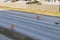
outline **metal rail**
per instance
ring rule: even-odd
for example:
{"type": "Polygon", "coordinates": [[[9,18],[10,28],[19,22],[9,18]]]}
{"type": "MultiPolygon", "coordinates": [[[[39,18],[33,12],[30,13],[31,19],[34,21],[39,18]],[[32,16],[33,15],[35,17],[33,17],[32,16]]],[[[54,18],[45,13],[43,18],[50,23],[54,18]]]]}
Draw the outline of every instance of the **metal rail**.
{"type": "Polygon", "coordinates": [[[18,32],[33,38],[36,40],[60,40],[60,24],[56,25],[55,22],[60,21],[60,18],[54,17],[45,16],[41,15],[31,14],[22,12],[12,11],[0,11],[0,25],[9,29],[10,29],[10,25],[13,24],[14,24],[15,28],[14,26],[14,30],[18,32]],[[37,18],[36,20],[37,16],[39,16],[39,17],[38,21],[37,18]]]}

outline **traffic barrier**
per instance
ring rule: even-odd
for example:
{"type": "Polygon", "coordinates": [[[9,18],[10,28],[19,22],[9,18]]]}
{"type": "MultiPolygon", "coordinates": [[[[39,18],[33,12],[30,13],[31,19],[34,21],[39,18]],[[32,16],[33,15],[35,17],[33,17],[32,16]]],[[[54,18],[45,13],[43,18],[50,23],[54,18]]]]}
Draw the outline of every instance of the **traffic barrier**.
{"type": "MultiPolygon", "coordinates": [[[[19,33],[23,33],[24,35],[26,35],[35,39],[48,40],[48,39],[55,40],[56,39],[56,40],[60,40],[60,28],[59,27],[60,27],[60,25],[55,25],[54,23],[57,21],[60,20],[60,18],[57,18],[57,17],[42,16],[42,15],[29,14],[30,13],[18,12],[17,11],[15,12],[15,11],[14,12],[13,11],[12,12],[10,11],[8,12],[7,11],[3,13],[0,13],[2,16],[1,17],[0,23],[3,23],[1,25],[3,25],[4,27],[9,28],[8,26],[12,27],[12,26],[16,26],[14,27],[14,31],[20,32],[19,33]],[[37,22],[36,22],[36,17],[37,19],[40,19],[40,20],[37,20],[37,22]],[[18,16],[18,15],[21,15],[21,16],[18,16]],[[8,20],[6,20],[6,17],[8,20]],[[40,18],[42,18],[41,20],[40,18]],[[35,20],[34,17],[35,17],[35,20]],[[11,26],[10,26],[11,23],[11,26]],[[22,15],[24,15],[22,16],[22,15]],[[41,16],[41,17],[40,17],[41,16]],[[33,17],[33,18],[32,18],[33,17]],[[52,19],[52,20],[51,20],[52,19]],[[56,21],[55,21],[56,20],[56,21]]],[[[3,11],[2,11],[3,12],[3,11]]]]}
{"type": "Polygon", "coordinates": [[[36,14],[40,14],[52,16],[56,16],[60,17],[59,6],[60,5],[47,5],[43,4],[45,5],[41,4],[41,6],[39,2],[39,5],[35,4],[25,4],[15,3],[11,3],[1,2],[0,4],[3,4],[1,5],[0,6],[0,8],[11,10],[14,10],[26,12],[31,12],[36,14]],[[16,7],[16,5],[17,5],[17,6],[16,7]]]}

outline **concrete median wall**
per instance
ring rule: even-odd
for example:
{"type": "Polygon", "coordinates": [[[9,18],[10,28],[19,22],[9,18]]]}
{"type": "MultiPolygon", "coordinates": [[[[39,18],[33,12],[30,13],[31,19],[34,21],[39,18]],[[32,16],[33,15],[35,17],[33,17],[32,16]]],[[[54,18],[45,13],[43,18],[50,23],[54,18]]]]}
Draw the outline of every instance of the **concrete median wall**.
{"type": "Polygon", "coordinates": [[[43,4],[41,5],[33,4],[31,8],[29,9],[33,8],[32,9],[42,10],[49,11],[59,12],[59,5],[49,5],[43,4]]]}
{"type": "Polygon", "coordinates": [[[59,5],[53,5],[49,4],[51,5],[45,4],[40,5],[36,4],[31,4],[19,3],[10,3],[4,2],[0,2],[0,6],[3,6],[15,8],[24,8],[32,10],[39,10],[50,11],[59,12],[59,7],[60,9],[59,5]]]}

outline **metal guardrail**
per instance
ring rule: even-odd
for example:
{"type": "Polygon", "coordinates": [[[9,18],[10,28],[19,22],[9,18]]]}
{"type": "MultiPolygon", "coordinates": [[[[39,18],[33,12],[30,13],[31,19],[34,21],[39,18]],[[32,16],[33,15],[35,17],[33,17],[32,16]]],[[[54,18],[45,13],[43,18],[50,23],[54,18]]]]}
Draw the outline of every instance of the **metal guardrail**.
{"type": "Polygon", "coordinates": [[[36,40],[60,40],[60,24],[56,25],[55,22],[59,20],[60,20],[60,18],[52,17],[40,15],[30,14],[22,12],[10,11],[4,11],[2,12],[1,10],[0,15],[1,16],[0,19],[1,17],[0,21],[0,25],[1,25],[9,29],[10,29],[10,25],[13,24],[14,24],[14,30],[18,32],[33,38],[36,40]],[[37,17],[38,20],[36,20],[37,17]],[[38,16],[39,16],[39,17],[38,18],[38,16]]]}

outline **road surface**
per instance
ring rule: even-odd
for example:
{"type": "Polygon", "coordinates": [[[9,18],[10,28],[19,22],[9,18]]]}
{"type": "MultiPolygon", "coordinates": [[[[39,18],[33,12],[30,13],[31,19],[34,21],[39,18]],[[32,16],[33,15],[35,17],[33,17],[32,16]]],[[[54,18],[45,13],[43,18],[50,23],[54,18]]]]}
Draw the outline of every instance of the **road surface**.
{"type": "Polygon", "coordinates": [[[56,17],[47,16],[34,14],[30,13],[21,12],[17,11],[7,10],[0,10],[0,26],[2,26],[6,28],[10,29],[10,25],[13,24],[14,24],[15,28],[14,26],[14,31],[16,31],[23,34],[35,39],[36,40],[60,40],[60,24],[55,24],[55,22],[60,22],[60,18],[56,17]],[[37,21],[36,17],[39,16],[40,17],[37,21]]]}

